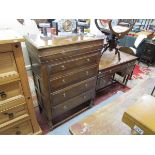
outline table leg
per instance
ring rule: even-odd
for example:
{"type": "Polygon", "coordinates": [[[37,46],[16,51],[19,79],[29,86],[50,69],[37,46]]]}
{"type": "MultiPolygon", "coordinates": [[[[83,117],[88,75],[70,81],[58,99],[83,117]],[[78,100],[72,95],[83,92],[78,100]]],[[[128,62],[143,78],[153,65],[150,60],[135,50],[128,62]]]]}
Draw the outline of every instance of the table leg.
{"type": "Polygon", "coordinates": [[[152,91],[151,95],[153,95],[153,94],[155,90],[155,86],[152,91]]]}

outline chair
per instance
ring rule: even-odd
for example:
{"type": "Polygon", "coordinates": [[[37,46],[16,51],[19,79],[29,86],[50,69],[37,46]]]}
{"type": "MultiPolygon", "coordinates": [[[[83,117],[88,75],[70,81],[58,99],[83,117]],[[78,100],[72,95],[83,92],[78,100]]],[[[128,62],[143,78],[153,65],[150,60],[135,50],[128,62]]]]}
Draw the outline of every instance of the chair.
{"type": "Polygon", "coordinates": [[[142,34],[138,36],[136,40],[135,39],[134,47],[130,47],[130,48],[136,56],[139,56],[142,51],[140,50],[138,50],[138,47],[139,49],[142,44],[145,38],[147,38],[147,36],[142,34]]]}

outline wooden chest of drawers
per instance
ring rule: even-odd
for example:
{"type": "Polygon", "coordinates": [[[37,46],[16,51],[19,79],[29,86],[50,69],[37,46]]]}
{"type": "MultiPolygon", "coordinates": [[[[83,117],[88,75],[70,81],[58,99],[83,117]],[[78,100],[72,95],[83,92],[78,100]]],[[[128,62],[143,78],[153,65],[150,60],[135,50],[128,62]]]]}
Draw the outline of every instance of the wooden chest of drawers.
{"type": "Polygon", "coordinates": [[[83,36],[65,37],[61,38],[59,37],[46,40],[41,39],[40,36],[33,36],[26,37],[26,43],[29,53],[36,90],[40,109],[42,111],[46,114],[50,128],[52,129],[66,120],[72,117],[81,111],[91,106],[93,102],[95,95],[95,90],[98,71],[99,63],[103,41],[101,38],[89,37],[83,36]]]}
{"type": "Polygon", "coordinates": [[[25,40],[24,39],[13,32],[8,30],[9,31],[0,32],[1,36],[1,38],[4,34],[4,39],[0,40],[0,134],[6,135],[17,134],[17,135],[22,134],[41,134],[41,131],[36,119],[31,97],[30,92],[24,61],[21,48],[20,42],[25,40]]]}

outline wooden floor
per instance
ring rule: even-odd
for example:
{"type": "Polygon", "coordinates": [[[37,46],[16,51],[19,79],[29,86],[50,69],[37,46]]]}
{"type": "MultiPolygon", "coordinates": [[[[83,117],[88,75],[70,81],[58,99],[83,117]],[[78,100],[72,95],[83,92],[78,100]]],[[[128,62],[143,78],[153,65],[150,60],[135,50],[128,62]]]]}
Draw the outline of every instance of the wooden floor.
{"type": "Polygon", "coordinates": [[[139,99],[139,97],[140,97],[145,94],[151,94],[155,84],[155,78],[150,78],[148,79],[142,83],[136,86],[118,98],[110,104],[109,104],[96,112],[87,117],[79,122],[78,122],[70,127],[70,131],[72,134],[85,135],[128,135],[131,133],[131,129],[125,124],[122,121],[122,117],[124,112],[127,108],[129,106],[135,103],[135,101],[139,99]]]}

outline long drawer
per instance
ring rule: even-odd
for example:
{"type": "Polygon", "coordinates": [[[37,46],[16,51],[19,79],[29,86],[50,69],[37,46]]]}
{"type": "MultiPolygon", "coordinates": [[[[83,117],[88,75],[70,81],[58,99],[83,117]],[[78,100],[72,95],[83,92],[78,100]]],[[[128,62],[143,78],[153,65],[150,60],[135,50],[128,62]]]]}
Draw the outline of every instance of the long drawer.
{"type": "MultiPolygon", "coordinates": [[[[69,47],[71,48],[67,47],[66,50],[64,46],[63,49],[59,50],[53,50],[55,49],[51,50],[51,49],[45,51],[44,49],[44,56],[40,58],[42,62],[43,61],[50,62],[50,61],[54,61],[59,59],[61,60],[68,59],[72,57],[86,55],[88,53],[93,53],[100,52],[102,49],[103,48],[101,43],[98,44],[100,45],[92,45],[86,46],[79,48],[77,48],[77,44],[75,48],[69,47]],[[46,55],[47,52],[47,57],[46,55]]],[[[41,50],[40,51],[41,53],[41,50]]]]}
{"type": "Polygon", "coordinates": [[[60,61],[60,62],[55,64],[53,63],[48,65],[49,73],[51,75],[61,72],[61,73],[66,71],[67,70],[74,68],[80,67],[83,66],[83,67],[85,66],[89,66],[95,64],[97,64],[99,59],[99,55],[101,54],[98,53],[94,53],[96,54],[91,54],[88,56],[81,57],[76,59],[74,59],[67,61],[63,61],[65,62],[60,61]]]}
{"type": "Polygon", "coordinates": [[[27,113],[27,108],[25,103],[21,104],[17,106],[11,108],[3,111],[0,111],[0,124],[1,124],[8,121],[18,117],[26,113],[27,113]]]}
{"type": "Polygon", "coordinates": [[[85,102],[93,98],[94,96],[94,90],[89,90],[91,91],[88,91],[84,93],[69,100],[61,104],[57,105],[52,108],[52,114],[53,118],[58,116],[72,109],[85,102]]]}
{"type": "Polygon", "coordinates": [[[22,122],[12,127],[10,127],[10,128],[5,130],[1,132],[0,130],[0,133],[2,135],[22,135],[33,134],[33,131],[32,126],[30,120],[28,120],[23,122],[22,122]]]}
{"type": "Polygon", "coordinates": [[[65,87],[75,83],[75,82],[79,82],[81,81],[97,75],[98,70],[97,69],[97,65],[94,65],[86,68],[80,69],[75,72],[72,72],[68,74],[61,76],[50,79],[50,83],[51,91],[52,91],[64,88],[65,87]]]}
{"type": "Polygon", "coordinates": [[[6,100],[15,96],[22,95],[23,94],[22,91],[21,83],[18,81],[14,81],[16,82],[7,83],[9,84],[0,85],[0,102],[6,100]]]}
{"type": "Polygon", "coordinates": [[[129,70],[133,69],[134,65],[135,65],[136,61],[132,61],[134,62],[131,62],[119,65],[120,66],[117,66],[103,70],[100,70],[99,73],[99,77],[107,76],[108,75],[112,75],[118,72],[125,71],[125,70],[129,70]]]}
{"type": "Polygon", "coordinates": [[[54,105],[60,104],[67,100],[87,91],[94,88],[95,89],[96,82],[96,78],[94,76],[93,78],[86,80],[83,81],[68,87],[61,90],[57,91],[53,93],[51,93],[52,103],[54,105]]]}

